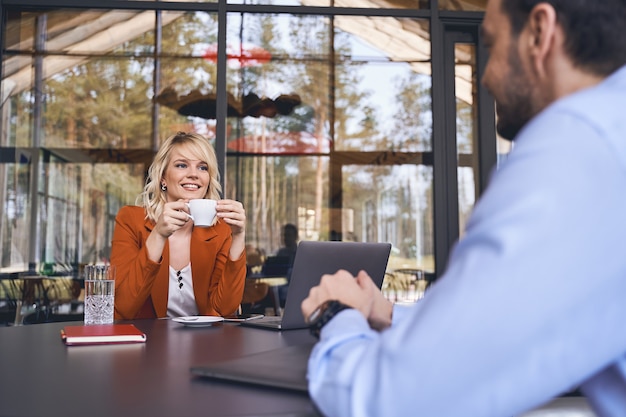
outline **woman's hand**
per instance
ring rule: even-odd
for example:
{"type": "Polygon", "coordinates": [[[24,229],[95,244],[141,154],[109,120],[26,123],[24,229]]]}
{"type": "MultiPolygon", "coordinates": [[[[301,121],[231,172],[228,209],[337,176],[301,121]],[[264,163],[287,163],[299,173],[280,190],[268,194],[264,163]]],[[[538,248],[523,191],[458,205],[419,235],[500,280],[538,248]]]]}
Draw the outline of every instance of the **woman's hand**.
{"type": "Polygon", "coordinates": [[[232,200],[225,199],[223,200],[218,200],[216,207],[217,216],[231,227],[232,237],[232,241],[229,255],[231,260],[238,260],[242,255],[245,248],[245,235],[246,215],[242,203],[232,200]]]}
{"type": "Polygon", "coordinates": [[[186,200],[180,199],[178,201],[165,203],[163,210],[156,223],[154,230],[161,236],[166,239],[175,232],[180,229],[188,223],[190,219],[189,214],[189,209],[186,200]]]}
{"type": "Polygon", "coordinates": [[[245,233],[246,218],[245,211],[241,202],[225,199],[223,200],[218,200],[216,207],[217,216],[225,221],[231,228],[233,236],[245,233]]]}
{"type": "Polygon", "coordinates": [[[146,247],[149,259],[155,262],[160,262],[165,245],[169,237],[175,232],[181,229],[190,223],[189,211],[186,200],[180,199],[178,201],[165,203],[162,213],[157,220],[154,228],[146,240],[146,247]]]}

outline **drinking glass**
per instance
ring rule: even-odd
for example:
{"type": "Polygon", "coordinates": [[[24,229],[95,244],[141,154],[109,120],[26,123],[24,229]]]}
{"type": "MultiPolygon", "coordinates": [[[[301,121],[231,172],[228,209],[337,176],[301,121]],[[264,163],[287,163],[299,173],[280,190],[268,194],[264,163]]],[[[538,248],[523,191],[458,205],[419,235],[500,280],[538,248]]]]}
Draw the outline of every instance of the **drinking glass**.
{"type": "Polygon", "coordinates": [[[84,313],[84,325],[112,324],[114,320],[114,303],[115,281],[115,267],[110,265],[85,265],[85,290],[84,313]]]}

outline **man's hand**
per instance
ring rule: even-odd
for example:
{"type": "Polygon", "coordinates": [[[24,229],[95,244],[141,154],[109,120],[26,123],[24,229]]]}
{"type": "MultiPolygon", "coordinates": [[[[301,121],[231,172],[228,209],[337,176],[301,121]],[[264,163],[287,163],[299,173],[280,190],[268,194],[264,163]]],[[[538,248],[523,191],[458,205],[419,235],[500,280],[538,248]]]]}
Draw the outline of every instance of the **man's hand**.
{"type": "Polygon", "coordinates": [[[393,308],[393,304],[388,300],[384,296],[366,272],[360,271],[356,278],[357,282],[361,288],[368,293],[372,300],[370,311],[368,316],[366,316],[371,327],[376,330],[383,330],[391,325],[393,308]]]}
{"type": "Polygon", "coordinates": [[[344,270],[339,270],[335,274],[322,276],[319,285],[311,289],[308,296],[302,303],[301,307],[303,315],[307,319],[314,310],[326,300],[337,300],[357,310],[367,318],[371,327],[377,330],[381,330],[390,325],[391,319],[392,305],[382,294],[365,271],[360,271],[356,278],[344,270]]]}

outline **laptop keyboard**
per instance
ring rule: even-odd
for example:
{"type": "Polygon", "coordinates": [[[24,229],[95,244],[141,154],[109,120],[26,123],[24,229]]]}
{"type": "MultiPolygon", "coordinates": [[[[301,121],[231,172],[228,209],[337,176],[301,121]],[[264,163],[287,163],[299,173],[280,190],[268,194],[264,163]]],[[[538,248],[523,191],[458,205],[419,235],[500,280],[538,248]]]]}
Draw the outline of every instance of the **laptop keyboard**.
{"type": "Polygon", "coordinates": [[[262,321],[265,323],[281,323],[282,319],[282,317],[278,316],[266,316],[266,318],[262,321]]]}

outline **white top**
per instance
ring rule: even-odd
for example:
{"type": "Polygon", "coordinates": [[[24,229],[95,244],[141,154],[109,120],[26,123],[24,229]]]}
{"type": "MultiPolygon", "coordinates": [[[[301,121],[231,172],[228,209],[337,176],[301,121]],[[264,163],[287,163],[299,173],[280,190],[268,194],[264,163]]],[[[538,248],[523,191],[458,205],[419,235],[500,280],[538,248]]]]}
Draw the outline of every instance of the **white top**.
{"type": "Polygon", "coordinates": [[[176,317],[198,315],[198,309],[195,300],[192,277],[191,264],[189,264],[179,271],[170,266],[169,269],[169,286],[167,312],[167,317],[176,317]]]}

